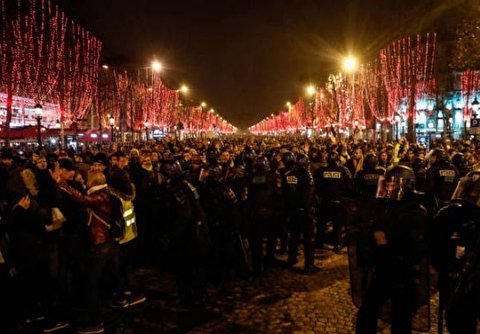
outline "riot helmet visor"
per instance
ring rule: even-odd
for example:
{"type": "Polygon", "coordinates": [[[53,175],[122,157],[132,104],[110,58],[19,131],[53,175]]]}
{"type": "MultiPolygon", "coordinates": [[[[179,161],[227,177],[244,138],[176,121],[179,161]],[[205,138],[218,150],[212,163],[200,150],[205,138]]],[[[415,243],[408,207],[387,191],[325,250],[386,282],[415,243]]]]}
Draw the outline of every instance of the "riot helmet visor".
{"type": "Polygon", "coordinates": [[[452,200],[459,200],[469,202],[477,206],[480,206],[480,173],[471,173],[464,177],[462,177],[458,183],[456,188],[452,196],[452,200]]]}
{"type": "Polygon", "coordinates": [[[378,180],[376,196],[377,199],[395,200],[399,201],[403,199],[405,195],[405,188],[407,184],[408,180],[400,176],[394,175],[385,176],[381,175],[378,180]]]}

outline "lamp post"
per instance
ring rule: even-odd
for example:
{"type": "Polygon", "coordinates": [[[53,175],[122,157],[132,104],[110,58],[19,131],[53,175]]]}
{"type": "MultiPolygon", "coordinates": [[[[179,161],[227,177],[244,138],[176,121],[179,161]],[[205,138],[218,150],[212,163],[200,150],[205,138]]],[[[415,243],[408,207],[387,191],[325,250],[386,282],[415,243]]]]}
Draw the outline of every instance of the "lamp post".
{"type": "Polygon", "coordinates": [[[357,137],[360,131],[359,128],[359,123],[358,119],[355,119],[353,123],[354,124],[353,135],[354,139],[358,139],[355,137],[357,137]]]}
{"type": "Polygon", "coordinates": [[[148,141],[148,131],[149,125],[150,125],[148,121],[144,123],[145,129],[145,133],[146,141],[148,141]]]}
{"type": "Polygon", "coordinates": [[[111,128],[111,141],[113,144],[114,140],[114,129],[115,119],[113,115],[110,115],[109,118],[109,124],[111,128]]]}
{"type": "Polygon", "coordinates": [[[306,93],[309,99],[308,100],[308,115],[305,115],[306,121],[307,121],[306,126],[306,135],[308,138],[308,128],[309,122],[311,122],[312,130],[313,132],[314,112],[314,107],[315,99],[316,87],[312,84],[311,84],[306,87],[306,93]]]}
{"type": "Polygon", "coordinates": [[[355,114],[355,105],[354,107],[355,101],[355,71],[357,68],[357,60],[354,56],[349,56],[344,58],[343,63],[343,67],[345,71],[351,73],[351,82],[352,96],[351,98],[350,109],[354,116],[355,114]]]}
{"type": "Polygon", "coordinates": [[[207,103],[203,101],[200,105],[201,107],[201,122],[199,132],[200,133],[199,137],[201,138],[204,133],[204,114],[204,110],[207,106],[207,103]]]}
{"type": "Polygon", "coordinates": [[[43,114],[43,108],[41,104],[37,103],[34,107],[35,118],[37,121],[37,138],[39,149],[42,149],[41,128],[41,122],[43,114]]]}

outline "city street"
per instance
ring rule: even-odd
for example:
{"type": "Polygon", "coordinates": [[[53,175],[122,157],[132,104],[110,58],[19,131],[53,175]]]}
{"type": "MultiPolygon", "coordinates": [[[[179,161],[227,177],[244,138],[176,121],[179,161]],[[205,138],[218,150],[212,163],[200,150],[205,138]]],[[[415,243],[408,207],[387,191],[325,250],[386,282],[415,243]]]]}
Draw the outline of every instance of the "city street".
{"type": "MultiPolygon", "coordinates": [[[[278,266],[267,271],[262,277],[249,281],[240,281],[229,283],[223,286],[210,289],[210,301],[205,311],[189,312],[177,306],[174,301],[174,287],[171,280],[164,276],[160,277],[152,272],[145,270],[141,272],[148,287],[147,293],[148,301],[140,306],[120,312],[113,311],[106,327],[113,333],[287,333],[353,333],[356,311],[350,296],[348,273],[348,265],[346,253],[338,254],[328,251],[316,251],[316,264],[321,266],[322,270],[314,275],[305,275],[301,273],[302,263],[297,264],[295,271],[278,266]]],[[[432,298],[432,326],[430,333],[436,333],[436,303],[432,298]]],[[[389,333],[389,325],[381,324],[383,330],[378,333],[389,333]]]]}

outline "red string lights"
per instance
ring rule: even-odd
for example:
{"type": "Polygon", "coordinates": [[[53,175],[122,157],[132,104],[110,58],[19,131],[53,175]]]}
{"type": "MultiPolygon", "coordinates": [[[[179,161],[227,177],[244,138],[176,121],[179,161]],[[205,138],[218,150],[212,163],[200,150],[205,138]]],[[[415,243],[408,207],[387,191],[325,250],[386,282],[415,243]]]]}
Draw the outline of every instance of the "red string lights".
{"type": "Polygon", "coordinates": [[[3,0],[0,5],[2,30],[0,44],[0,89],[7,94],[7,128],[9,128],[12,112],[12,100],[14,93],[31,98],[40,103],[53,103],[58,104],[61,121],[67,123],[84,117],[96,94],[99,62],[102,44],[97,38],[68,18],[59,10],[58,6],[53,6],[49,0],[7,1],[3,0]]]}
{"type": "MultiPolygon", "coordinates": [[[[416,101],[428,95],[432,96],[436,88],[433,72],[436,48],[436,34],[426,34],[407,37],[394,42],[380,51],[377,59],[348,76],[343,74],[331,75],[325,86],[317,89],[314,108],[314,119],[313,123],[302,114],[298,105],[303,103],[302,98],[288,110],[288,127],[282,112],[276,116],[269,117],[257,124],[249,128],[252,133],[274,133],[280,131],[295,131],[310,127],[315,129],[332,127],[347,128],[355,126],[372,127],[375,119],[381,122],[393,123],[402,103],[406,103],[407,109],[406,116],[410,121],[410,125],[415,123],[416,113],[416,101]]],[[[466,74],[464,82],[465,90],[478,89],[480,84],[478,73],[476,79],[472,79],[472,74],[466,74]]]]}
{"type": "Polygon", "coordinates": [[[464,94],[464,104],[463,113],[464,119],[470,120],[472,116],[473,110],[470,106],[470,101],[474,92],[480,90],[480,71],[466,70],[461,73],[461,87],[464,94]]]}

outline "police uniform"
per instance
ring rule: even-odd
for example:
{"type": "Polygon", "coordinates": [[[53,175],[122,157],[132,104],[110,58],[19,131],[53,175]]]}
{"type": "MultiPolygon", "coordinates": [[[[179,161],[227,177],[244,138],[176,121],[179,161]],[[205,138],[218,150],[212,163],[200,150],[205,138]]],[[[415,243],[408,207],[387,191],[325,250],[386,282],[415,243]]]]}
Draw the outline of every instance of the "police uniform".
{"type": "Polygon", "coordinates": [[[352,181],[352,177],[350,171],[345,167],[330,163],[328,166],[319,168],[314,175],[315,188],[319,203],[317,232],[316,239],[316,246],[322,249],[325,237],[326,225],[329,220],[333,222],[334,244],[335,250],[338,250],[340,241],[341,227],[345,222],[343,213],[342,202],[343,198],[347,196],[351,193],[352,181]]]}
{"type": "Polygon", "coordinates": [[[366,168],[359,171],[355,177],[355,184],[357,193],[361,199],[371,199],[375,198],[377,188],[378,180],[381,175],[385,175],[386,169],[378,166],[372,169],[368,169],[366,168]]]}
{"type": "MultiPolygon", "coordinates": [[[[428,251],[426,237],[429,223],[427,210],[419,204],[414,192],[414,174],[412,170],[405,166],[398,165],[387,171],[386,176],[379,181],[378,202],[377,210],[372,211],[370,222],[358,231],[357,238],[350,236],[351,244],[355,245],[355,252],[352,252],[349,245],[349,258],[351,274],[352,293],[356,304],[360,306],[357,316],[356,327],[356,334],[372,334],[377,333],[377,320],[381,315],[385,315],[392,321],[392,333],[405,334],[412,334],[412,323],[413,315],[419,310],[420,306],[429,303],[428,286],[428,251]],[[357,266],[361,268],[360,275],[354,270],[357,266]]],[[[425,314],[428,321],[430,314],[425,314]]],[[[427,327],[430,322],[426,321],[427,327]]]]}
{"type": "Polygon", "coordinates": [[[277,230],[276,225],[277,217],[279,210],[281,191],[281,178],[279,173],[264,169],[258,168],[250,175],[248,185],[248,207],[250,226],[249,236],[250,240],[254,273],[259,274],[263,269],[263,239],[267,237],[267,254],[266,258],[267,262],[273,262],[276,245],[276,234],[277,230]]]}
{"type": "Polygon", "coordinates": [[[431,204],[435,207],[440,207],[449,201],[454,191],[459,179],[459,173],[455,167],[447,160],[442,160],[435,163],[427,170],[426,177],[426,191],[429,196],[431,201],[435,201],[431,204]]]}
{"type": "Polygon", "coordinates": [[[447,328],[451,334],[476,334],[477,323],[480,315],[478,311],[480,306],[480,264],[478,260],[480,252],[480,174],[473,173],[462,178],[453,196],[454,200],[448,205],[439,210],[434,219],[431,242],[432,248],[432,265],[440,272],[440,291],[441,307],[445,309],[445,316],[447,328]],[[472,182],[474,174],[478,180],[472,182]]]}
{"type": "Polygon", "coordinates": [[[305,265],[306,271],[311,270],[314,266],[313,229],[313,200],[314,184],[312,176],[308,170],[301,168],[293,168],[284,172],[282,176],[282,188],[285,206],[288,213],[290,233],[289,250],[289,262],[292,266],[296,261],[297,253],[300,240],[300,234],[303,234],[305,265]]]}
{"type": "Polygon", "coordinates": [[[169,250],[171,254],[172,266],[176,276],[178,291],[181,302],[187,306],[202,304],[205,300],[207,292],[206,265],[209,244],[207,224],[205,214],[200,204],[200,195],[194,186],[183,178],[181,167],[177,161],[167,161],[162,164],[162,173],[169,178],[163,185],[163,192],[165,203],[165,220],[168,224],[169,238],[169,250]]]}
{"type": "Polygon", "coordinates": [[[212,247],[210,259],[212,279],[217,282],[225,281],[233,277],[239,264],[239,259],[236,247],[239,230],[240,219],[237,205],[238,203],[235,193],[230,187],[218,180],[215,181],[208,179],[205,185],[202,189],[202,198],[201,202],[206,214],[209,233],[212,247]]]}

